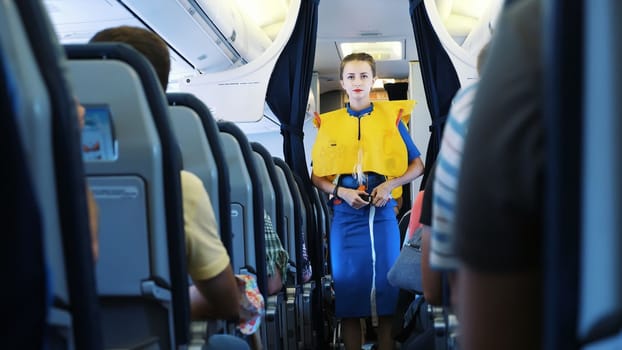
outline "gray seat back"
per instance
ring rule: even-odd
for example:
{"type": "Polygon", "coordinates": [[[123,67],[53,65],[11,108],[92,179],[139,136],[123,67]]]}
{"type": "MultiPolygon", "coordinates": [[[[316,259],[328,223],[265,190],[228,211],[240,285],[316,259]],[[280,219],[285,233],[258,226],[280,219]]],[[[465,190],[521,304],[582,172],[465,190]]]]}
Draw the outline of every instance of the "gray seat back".
{"type": "Polygon", "coordinates": [[[216,219],[219,221],[220,215],[219,203],[218,199],[219,193],[219,181],[218,172],[214,157],[209,143],[203,130],[200,118],[195,111],[186,106],[169,106],[170,110],[171,124],[181,150],[184,169],[196,175],[201,179],[210,198],[216,219]]]}
{"type": "Polygon", "coordinates": [[[106,347],[118,347],[155,346],[161,348],[172,348],[186,344],[189,336],[188,295],[184,245],[180,177],[181,164],[177,141],[172,137],[166,101],[152,68],[145,58],[129,47],[121,44],[98,44],[66,47],[71,59],[68,66],[71,81],[81,102],[87,109],[86,123],[83,133],[83,149],[92,150],[96,144],[95,152],[85,152],[86,166],[89,182],[100,208],[100,260],[97,266],[97,278],[104,325],[104,340],[106,347]],[[108,59],[100,59],[100,54],[108,59]]]}
{"type": "Polygon", "coordinates": [[[316,271],[320,278],[328,273],[327,266],[327,261],[325,261],[327,247],[326,244],[328,240],[328,232],[327,227],[329,227],[329,221],[326,204],[324,203],[321,195],[316,187],[313,187],[310,195],[314,205],[316,214],[316,224],[315,235],[309,240],[314,243],[313,251],[318,253],[314,256],[317,258],[316,262],[317,266],[322,268],[316,271]]]}
{"type": "Polygon", "coordinates": [[[282,243],[287,251],[292,261],[295,261],[296,254],[295,241],[290,238],[294,236],[295,228],[294,212],[295,210],[294,205],[294,200],[290,190],[284,170],[276,165],[275,167],[275,171],[277,175],[278,186],[281,187],[283,208],[282,216],[283,224],[283,231],[279,232],[282,243]]]}
{"type": "Polygon", "coordinates": [[[83,142],[85,147],[92,147],[101,139],[101,148],[106,142],[111,148],[113,159],[90,159],[88,154],[85,159],[89,182],[100,207],[101,226],[100,239],[101,256],[97,265],[98,293],[103,296],[126,296],[142,294],[140,281],[152,277],[160,279],[166,284],[170,283],[166,245],[166,226],[165,222],[161,146],[140,81],[133,75],[131,67],[120,61],[71,60],[68,66],[71,80],[77,95],[87,111],[83,142]],[[151,265],[151,254],[162,259],[155,259],[151,265]],[[107,126],[101,118],[110,118],[107,126]],[[117,93],[121,86],[125,87],[122,94],[117,93]]]}
{"type": "MultiPolygon", "coordinates": [[[[32,213],[32,220],[40,223],[40,231],[31,233],[33,237],[33,244],[37,244],[36,238],[45,240],[43,244],[48,263],[52,272],[53,296],[61,306],[68,307],[69,301],[58,209],[55,179],[52,134],[52,114],[48,92],[29,45],[29,41],[14,2],[1,2],[0,7],[0,48],[2,52],[3,67],[7,67],[3,75],[3,83],[6,87],[5,93],[11,96],[9,101],[3,102],[3,107],[11,108],[12,115],[3,115],[3,118],[11,118],[14,122],[17,143],[13,151],[22,150],[24,166],[28,171],[24,180],[32,186],[33,201],[32,206],[39,209],[32,213]],[[28,82],[28,84],[12,84],[12,82],[28,82]]],[[[48,318],[49,325],[70,335],[65,340],[72,344],[71,318],[69,313],[53,307],[48,318]]],[[[39,277],[39,287],[45,287],[44,276],[33,275],[33,278],[39,277]]],[[[33,329],[33,337],[39,337],[38,341],[42,341],[42,334],[36,334],[38,329],[33,329]]],[[[44,259],[40,251],[38,256],[31,256],[32,261],[44,259]]],[[[42,305],[39,311],[42,317],[46,313],[42,305]]],[[[34,246],[32,252],[37,252],[34,246]]]]}
{"type": "MultiPolygon", "coordinates": [[[[252,225],[244,228],[247,247],[245,248],[247,252],[254,250],[253,258],[245,260],[256,270],[258,286],[265,299],[267,296],[267,276],[265,258],[266,252],[265,248],[263,190],[255,156],[246,137],[239,127],[230,122],[219,122],[218,124],[221,134],[236,151],[233,155],[237,158],[241,156],[241,160],[236,159],[235,161],[240,169],[244,167],[249,176],[250,182],[246,184],[250,190],[251,197],[252,209],[249,213],[248,223],[252,225]],[[253,236],[253,245],[249,245],[250,236],[253,236]],[[238,147],[235,147],[236,142],[238,147]]],[[[231,187],[233,192],[234,182],[237,182],[237,176],[231,176],[231,187]]],[[[238,174],[231,169],[230,174],[238,174]]],[[[232,216],[233,214],[233,203],[232,205],[232,216]]],[[[225,143],[224,148],[228,148],[225,143]]],[[[245,205],[249,206],[250,202],[245,205]]],[[[243,187],[239,185],[235,187],[243,187]]]]}
{"type": "Polygon", "coordinates": [[[259,178],[262,188],[264,209],[270,218],[275,230],[277,229],[276,223],[278,219],[276,209],[276,196],[274,188],[270,178],[270,175],[268,171],[267,166],[262,156],[259,152],[255,151],[254,150],[253,154],[256,165],[260,176],[259,178]]]}
{"type": "Polygon", "coordinates": [[[276,211],[272,221],[275,229],[282,243],[283,243],[283,232],[285,229],[284,206],[283,201],[284,199],[283,188],[279,182],[278,174],[271,154],[263,145],[257,142],[251,142],[251,147],[255,153],[259,155],[266,168],[268,174],[268,178],[271,184],[271,188],[274,193],[274,207],[269,209],[276,211]]]}
{"type": "Polygon", "coordinates": [[[302,254],[302,234],[304,231],[306,220],[306,211],[304,207],[302,198],[295,179],[288,165],[282,159],[274,157],[273,159],[276,166],[284,174],[289,190],[289,192],[293,199],[292,203],[293,203],[294,214],[292,222],[289,225],[288,236],[286,237],[288,249],[291,258],[296,264],[296,285],[299,285],[302,280],[302,267],[303,263],[302,254]]]}
{"type": "Polygon", "coordinates": [[[194,95],[187,93],[167,93],[167,97],[168,101],[171,106],[184,106],[193,110],[201,120],[201,128],[205,135],[211,151],[214,161],[213,167],[210,172],[215,170],[217,174],[217,191],[212,194],[210,186],[206,184],[215,209],[217,214],[219,224],[221,239],[231,258],[233,259],[233,253],[231,233],[231,210],[229,173],[221,141],[219,128],[208,107],[194,95]]]}
{"type": "MultiPolygon", "coordinates": [[[[64,59],[47,14],[40,1],[26,0],[17,2],[4,2],[1,22],[8,27],[2,29],[3,39],[10,38],[20,41],[17,46],[11,46],[12,55],[19,52],[18,59],[19,65],[27,65],[28,76],[23,76],[25,71],[17,65],[11,74],[23,75],[12,81],[9,91],[15,93],[12,104],[31,100],[19,109],[25,116],[21,119],[27,135],[24,158],[34,165],[31,169],[40,207],[42,211],[46,254],[52,277],[50,285],[55,302],[47,317],[53,331],[48,333],[48,347],[62,349],[75,347],[77,348],[101,349],[101,336],[99,328],[98,306],[95,297],[95,288],[82,164],[79,149],[79,137],[75,103],[64,75],[64,59]],[[41,99],[37,97],[40,83],[44,84],[48,97],[41,99]],[[24,20],[22,29],[16,29],[20,17],[24,20]],[[29,44],[32,51],[24,49],[29,44]],[[20,89],[28,90],[20,93],[20,89]]],[[[28,278],[38,278],[34,274],[28,278]]]]}
{"type": "Polygon", "coordinates": [[[235,137],[227,133],[221,132],[220,135],[227,164],[230,173],[235,175],[230,178],[231,220],[232,236],[233,256],[232,265],[234,272],[238,273],[247,266],[256,266],[255,249],[255,243],[253,211],[253,192],[251,179],[243,158],[240,147],[235,137]]]}
{"type": "MultiPolygon", "coordinates": [[[[233,221],[234,205],[250,207],[251,203],[234,203],[233,192],[235,187],[251,189],[250,198],[252,205],[252,210],[244,213],[249,215],[245,220],[253,226],[244,227],[245,247],[246,252],[254,251],[253,259],[246,259],[250,266],[254,268],[257,276],[257,281],[259,289],[265,300],[268,300],[267,287],[266,251],[265,240],[264,215],[264,198],[260,172],[257,165],[256,157],[246,137],[239,127],[232,123],[228,122],[219,122],[218,124],[223,140],[224,148],[227,152],[231,152],[228,145],[236,151],[230,154],[235,157],[236,170],[247,173],[250,181],[245,184],[239,184],[238,176],[231,176],[232,202],[232,219],[233,221]],[[253,245],[249,244],[251,235],[253,238],[253,245]]],[[[267,347],[267,329],[264,324],[260,329],[262,335],[263,347],[267,347]]],[[[238,174],[233,168],[229,168],[231,174],[238,174]]],[[[248,200],[249,196],[245,196],[242,200],[248,200]]]]}

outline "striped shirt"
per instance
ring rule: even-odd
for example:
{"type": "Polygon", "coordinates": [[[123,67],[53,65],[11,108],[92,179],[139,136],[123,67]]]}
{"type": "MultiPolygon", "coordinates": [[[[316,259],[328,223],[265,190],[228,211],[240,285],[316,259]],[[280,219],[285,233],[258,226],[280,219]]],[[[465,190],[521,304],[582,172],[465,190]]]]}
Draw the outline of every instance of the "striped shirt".
{"type": "Polygon", "coordinates": [[[433,184],[432,213],[432,233],[430,247],[430,264],[433,269],[452,270],[458,268],[458,262],[453,245],[455,233],[454,225],[456,202],[456,196],[464,143],[469,123],[472,105],[477,89],[477,81],[460,89],[454,97],[448,116],[437,160],[436,172],[433,184]]]}

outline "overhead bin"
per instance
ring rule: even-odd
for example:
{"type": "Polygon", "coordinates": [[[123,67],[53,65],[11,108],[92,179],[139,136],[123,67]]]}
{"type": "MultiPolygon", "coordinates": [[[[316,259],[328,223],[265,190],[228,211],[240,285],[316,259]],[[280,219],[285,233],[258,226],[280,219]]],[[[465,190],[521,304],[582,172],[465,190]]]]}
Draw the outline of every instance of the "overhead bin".
{"type": "Polygon", "coordinates": [[[288,41],[295,26],[301,0],[291,0],[281,28],[272,43],[258,56],[251,60],[247,64],[224,71],[205,74],[189,77],[180,82],[178,90],[191,93],[198,97],[208,105],[215,118],[235,122],[254,122],[260,120],[263,116],[265,98],[269,80],[275,65],[283,49],[288,41]]]}
{"type": "Polygon", "coordinates": [[[209,106],[215,118],[237,122],[257,121],[262,118],[267,85],[274,66],[294,28],[301,0],[265,0],[259,5],[253,1],[247,2],[243,0],[153,0],[149,1],[133,0],[118,0],[168,42],[171,47],[192,64],[197,71],[196,75],[182,78],[178,87],[180,91],[193,93],[209,106]]]}
{"type": "Polygon", "coordinates": [[[131,0],[122,0],[122,3],[171,45],[200,72],[220,71],[235,66],[240,59],[239,55],[227,45],[222,36],[214,26],[207,22],[190,2],[185,0],[172,1],[168,0],[153,0],[149,1],[131,0]]]}
{"type": "Polygon", "coordinates": [[[236,1],[226,0],[197,0],[200,9],[204,12],[208,19],[212,21],[237,52],[248,62],[260,56],[270,45],[272,41],[253,19],[247,16],[246,12],[239,8],[236,1]]]}
{"type": "Polygon", "coordinates": [[[503,5],[503,0],[470,1],[462,0],[449,1],[443,0],[424,0],[425,8],[431,23],[441,43],[447,52],[455,68],[462,85],[478,76],[476,66],[477,57],[482,47],[489,41],[498,16],[503,5]]]}

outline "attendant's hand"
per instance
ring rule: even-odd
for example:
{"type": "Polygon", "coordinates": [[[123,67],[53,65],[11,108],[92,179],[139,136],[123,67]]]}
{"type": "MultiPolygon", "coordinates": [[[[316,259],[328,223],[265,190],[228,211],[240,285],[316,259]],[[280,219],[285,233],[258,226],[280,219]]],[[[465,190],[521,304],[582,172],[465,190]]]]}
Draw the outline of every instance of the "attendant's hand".
{"type": "Polygon", "coordinates": [[[393,189],[392,184],[388,181],[386,181],[374,188],[371,194],[372,198],[372,204],[377,207],[382,207],[386,205],[392,198],[391,193],[393,189]]]}
{"type": "Polygon", "coordinates": [[[353,189],[341,187],[339,187],[338,192],[339,197],[352,207],[355,209],[359,209],[369,204],[369,201],[366,201],[360,196],[367,197],[369,194],[362,190],[353,189]]]}

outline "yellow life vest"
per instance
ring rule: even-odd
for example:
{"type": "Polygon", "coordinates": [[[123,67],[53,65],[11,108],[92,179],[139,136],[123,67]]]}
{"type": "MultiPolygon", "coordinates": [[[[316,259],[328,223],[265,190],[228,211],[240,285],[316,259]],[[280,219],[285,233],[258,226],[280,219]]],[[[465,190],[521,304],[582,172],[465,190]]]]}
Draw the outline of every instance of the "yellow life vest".
{"type": "MultiPolygon", "coordinates": [[[[379,101],[373,102],[373,110],[370,114],[359,117],[350,116],[345,108],[323,114],[316,118],[315,123],[318,128],[318,133],[312,151],[313,173],[318,176],[329,176],[341,174],[351,174],[356,172],[359,148],[362,150],[362,172],[374,172],[392,178],[403,175],[408,166],[407,150],[399,132],[397,123],[408,121],[410,113],[416,102],[411,100],[403,101],[379,101]]],[[[401,196],[401,185],[391,192],[394,198],[401,196]]]]}

